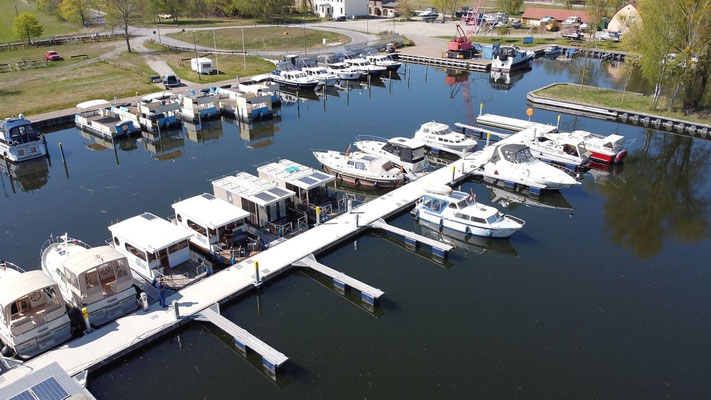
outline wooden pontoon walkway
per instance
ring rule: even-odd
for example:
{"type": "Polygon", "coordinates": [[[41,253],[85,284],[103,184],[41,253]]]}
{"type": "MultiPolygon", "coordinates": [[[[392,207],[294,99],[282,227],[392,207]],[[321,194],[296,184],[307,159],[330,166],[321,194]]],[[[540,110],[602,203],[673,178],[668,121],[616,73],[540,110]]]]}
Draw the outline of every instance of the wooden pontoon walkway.
{"type": "Polygon", "coordinates": [[[35,370],[56,362],[71,376],[94,370],[115,360],[135,349],[198,317],[202,311],[217,303],[222,303],[251,290],[255,285],[255,261],[258,261],[260,282],[276,276],[289,270],[293,264],[312,254],[318,254],[371,228],[372,223],[402,212],[422,196],[428,188],[445,184],[465,178],[469,172],[480,166],[481,162],[469,160],[454,162],[372,201],[361,205],[342,215],[271,247],[251,258],[243,261],[180,290],[167,298],[168,305],[177,301],[180,315],[177,319],[173,308],[161,309],[155,304],[147,311],[140,310],[110,323],[82,337],[34,358],[20,366],[11,369],[0,376],[0,387],[15,381],[35,370]],[[462,171],[464,165],[468,170],[462,171]]]}

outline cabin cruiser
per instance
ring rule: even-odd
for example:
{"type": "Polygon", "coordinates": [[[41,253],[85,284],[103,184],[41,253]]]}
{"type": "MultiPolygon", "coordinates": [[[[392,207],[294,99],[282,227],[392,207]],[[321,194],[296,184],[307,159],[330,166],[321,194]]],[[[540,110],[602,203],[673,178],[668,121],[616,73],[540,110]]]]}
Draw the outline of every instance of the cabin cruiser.
{"type": "Polygon", "coordinates": [[[103,325],[135,310],[138,306],[138,300],[127,258],[109,246],[91,247],[81,241],[71,238],[66,234],[55,238],[50,238],[41,251],[41,269],[57,283],[64,299],[77,310],[87,309],[91,324],[95,327],[103,325]]]}
{"type": "Polygon", "coordinates": [[[295,70],[276,70],[272,72],[272,79],[282,87],[291,89],[302,90],[313,90],[319,85],[319,81],[306,75],[303,71],[295,70]]]}
{"type": "Polygon", "coordinates": [[[389,71],[396,72],[402,65],[402,63],[397,61],[393,60],[392,56],[388,54],[368,54],[365,58],[371,63],[377,66],[384,67],[389,71]]]}
{"type": "Polygon", "coordinates": [[[363,75],[360,71],[356,71],[347,65],[342,54],[333,54],[331,55],[322,55],[318,57],[318,61],[319,65],[326,67],[329,73],[337,75],[340,80],[355,80],[360,79],[363,75]]]}
{"type": "Polygon", "coordinates": [[[430,7],[425,10],[420,12],[417,16],[423,18],[436,18],[440,15],[439,14],[436,8],[430,7]]]}
{"type": "Polygon", "coordinates": [[[556,45],[549,45],[551,46],[547,46],[544,50],[544,55],[547,56],[552,57],[557,56],[562,53],[562,49],[560,46],[556,45]]]}
{"type": "Polygon", "coordinates": [[[616,164],[621,163],[627,154],[624,144],[624,137],[620,135],[612,134],[605,136],[594,134],[590,132],[581,130],[576,130],[571,132],[553,133],[547,133],[545,136],[557,141],[568,144],[580,141],[584,142],[584,146],[590,153],[590,159],[597,161],[616,164]]]}
{"type": "Polygon", "coordinates": [[[42,271],[25,271],[9,262],[0,262],[0,342],[2,342],[2,355],[6,357],[16,356],[23,359],[35,356],[70,339],[72,335],[72,328],[63,297],[57,284],[42,271]]]}
{"type": "Polygon", "coordinates": [[[526,145],[515,143],[504,143],[506,144],[491,145],[464,160],[479,158],[486,160],[474,173],[482,175],[490,180],[501,180],[515,184],[523,185],[533,189],[549,189],[553,190],[566,188],[580,184],[576,179],[561,169],[543,162],[533,157],[529,149],[526,145]]]}
{"type": "Polygon", "coordinates": [[[501,46],[495,51],[491,66],[491,71],[513,71],[528,66],[534,57],[534,52],[530,51],[521,51],[517,46],[501,46]]]}
{"type": "Polygon", "coordinates": [[[478,236],[502,238],[508,237],[523,227],[525,222],[518,218],[508,215],[502,215],[496,208],[477,203],[473,193],[468,194],[464,192],[451,190],[451,188],[445,186],[441,189],[431,189],[415,204],[415,216],[419,219],[462,233],[478,236]]]}
{"type": "Polygon", "coordinates": [[[382,157],[377,157],[360,151],[350,152],[350,145],[345,154],[337,151],[319,150],[312,151],[315,157],[328,173],[335,175],[337,180],[352,184],[359,186],[383,188],[394,188],[404,184],[404,173],[389,160],[382,157]]]}
{"type": "Polygon", "coordinates": [[[468,137],[463,134],[452,131],[448,125],[432,121],[422,124],[420,128],[415,132],[414,138],[424,142],[426,146],[439,151],[444,151],[459,154],[472,151],[476,148],[477,144],[476,140],[468,137]]]}
{"type": "Polygon", "coordinates": [[[371,62],[363,58],[357,57],[359,58],[347,58],[343,60],[351,69],[359,72],[364,75],[379,75],[384,74],[387,69],[385,67],[372,64],[371,62]]]}
{"type": "Polygon", "coordinates": [[[319,85],[330,87],[335,86],[339,79],[338,75],[329,72],[327,68],[318,65],[315,59],[297,59],[295,62],[298,68],[311,78],[318,80],[319,85]]]}
{"type": "Polygon", "coordinates": [[[423,142],[415,139],[400,137],[386,139],[373,136],[358,136],[357,141],[353,144],[361,151],[379,157],[386,158],[396,165],[401,167],[408,176],[413,179],[425,173],[427,166],[427,162],[425,158],[425,147],[423,142]]]}
{"type": "Polygon", "coordinates": [[[75,123],[78,128],[103,137],[110,138],[114,138],[141,132],[141,127],[134,115],[133,118],[128,118],[124,113],[120,113],[107,100],[91,100],[77,104],[77,112],[75,115],[75,123]]]}
{"type": "Polygon", "coordinates": [[[586,163],[590,157],[590,152],[586,150],[583,139],[571,137],[564,141],[556,140],[557,135],[550,136],[546,135],[536,135],[534,130],[532,133],[526,132],[521,132],[515,136],[523,144],[527,145],[530,149],[531,154],[535,157],[544,161],[549,161],[565,165],[577,167],[586,163]]]}
{"type": "Polygon", "coordinates": [[[40,157],[47,155],[45,139],[40,132],[35,129],[31,121],[25,119],[23,114],[19,114],[18,118],[7,118],[0,122],[0,156],[4,156],[8,160],[12,162],[18,162],[40,157]]]}

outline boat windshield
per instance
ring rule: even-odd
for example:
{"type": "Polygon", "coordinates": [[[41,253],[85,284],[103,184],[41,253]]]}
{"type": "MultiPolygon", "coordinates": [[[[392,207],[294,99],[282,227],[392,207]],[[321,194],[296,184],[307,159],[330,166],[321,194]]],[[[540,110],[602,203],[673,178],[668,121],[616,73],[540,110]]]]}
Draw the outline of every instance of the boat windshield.
{"type": "Polygon", "coordinates": [[[450,129],[452,128],[447,127],[447,128],[442,130],[436,131],[431,132],[436,135],[446,135],[454,132],[450,129]]]}
{"type": "Polygon", "coordinates": [[[40,139],[40,135],[38,131],[36,131],[32,125],[28,124],[12,128],[9,133],[10,133],[9,141],[15,141],[21,143],[25,143],[31,141],[35,141],[40,139]]]}
{"type": "Polygon", "coordinates": [[[486,219],[489,224],[492,224],[496,222],[501,219],[501,214],[498,212],[497,212],[486,219]]]}
{"type": "Polygon", "coordinates": [[[512,151],[506,148],[502,149],[503,154],[505,159],[510,162],[520,164],[532,163],[536,161],[531,154],[529,148],[523,147],[516,151],[512,151]]]}

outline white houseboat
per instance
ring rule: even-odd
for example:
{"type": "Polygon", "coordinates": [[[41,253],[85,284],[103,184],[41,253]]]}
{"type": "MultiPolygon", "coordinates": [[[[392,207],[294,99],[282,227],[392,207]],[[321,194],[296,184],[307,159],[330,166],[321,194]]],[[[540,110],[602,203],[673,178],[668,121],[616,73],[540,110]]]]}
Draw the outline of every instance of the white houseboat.
{"type": "Polygon", "coordinates": [[[244,210],[249,212],[249,222],[256,227],[268,229],[271,233],[282,236],[296,229],[288,219],[288,203],[292,202],[295,195],[293,191],[278,187],[276,183],[265,180],[245,172],[240,172],[235,175],[226,176],[212,181],[213,190],[216,197],[244,210]]]}
{"type": "Polygon", "coordinates": [[[173,222],[192,231],[190,243],[202,252],[208,254],[221,264],[233,264],[243,258],[252,255],[261,248],[253,243],[248,236],[247,221],[250,215],[247,211],[207,193],[205,193],[174,203],[172,206],[175,212],[173,222]]]}
{"type": "Polygon", "coordinates": [[[162,276],[169,287],[178,288],[185,286],[206,275],[210,269],[210,265],[203,260],[192,260],[189,245],[190,239],[193,235],[193,231],[181,226],[176,225],[149,212],[141,214],[107,227],[111,233],[110,245],[128,259],[128,263],[132,270],[145,280],[150,282],[162,276]]]}
{"type": "Polygon", "coordinates": [[[403,184],[405,176],[403,171],[386,158],[374,156],[360,151],[350,152],[350,146],[346,153],[342,153],[337,151],[321,150],[314,150],[313,153],[315,157],[323,166],[326,171],[336,176],[337,180],[358,186],[385,188],[394,188],[403,184]]]}
{"type": "Polygon", "coordinates": [[[468,137],[461,133],[454,132],[448,125],[432,121],[422,124],[419,129],[415,132],[414,138],[424,142],[426,146],[434,150],[450,152],[458,155],[463,153],[475,150],[478,142],[474,139],[468,137]]]}
{"type": "Polygon", "coordinates": [[[447,189],[431,190],[416,203],[415,212],[416,218],[465,234],[487,237],[504,238],[508,237],[523,227],[525,221],[509,215],[502,215],[496,208],[477,203],[473,194],[469,194],[458,191],[453,191],[448,187],[444,187],[447,189]]]}
{"type": "Polygon", "coordinates": [[[106,138],[113,138],[130,135],[141,131],[141,127],[138,123],[136,118],[128,118],[122,113],[117,113],[117,109],[113,108],[109,102],[105,100],[93,100],[77,104],[77,112],[75,115],[75,123],[78,128],[106,138]]]}
{"type": "Polygon", "coordinates": [[[201,123],[202,120],[216,118],[220,116],[219,99],[219,95],[212,91],[207,92],[201,91],[190,91],[189,93],[179,95],[180,103],[179,116],[185,120],[194,123],[201,123]]]}
{"type": "Polygon", "coordinates": [[[40,132],[35,129],[31,121],[25,119],[21,113],[17,118],[7,118],[0,122],[0,156],[4,156],[8,160],[12,162],[18,162],[40,157],[46,156],[46,143],[44,138],[40,132]]]}
{"type": "Polygon", "coordinates": [[[70,339],[72,335],[71,323],[58,285],[42,271],[30,271],[26,272],[13,264],[3,261],[0,265],[0,339],[3,356],[10,357],[14,355],[23,359],[35,356],[70,339]]]}
{"type": "Polygon", "coordinates": [[[410,178],[413,179],[425,173],[428,165],[425,156],[425,147],[424,142],[412,138],[396,137],[390,139],[386,139],[373,136],[358,136],[357,141],[353,143],[359,150],[375,156],[387,158],[395,164],[403,168],[410,178]]]}
{"type": "Polygon", "coordinates": [[[251,93],[256,96],[269,95],[273,106],[278,106],[281,102],[277,94],[279,88],[279,84],[272,81],[271,78],[271,74],[263,74],[260,76],[255,76],[247,82],[243,83],[237,83],[236,88],[238,90],[245,93],[251,93]]]}
{"type": "Polygon", "coordinates": [[[273,107],[274,102],[272,98],[272,94],[267,92],[247,92],[237,88],[217,88],[217,92],[220,98],[218,103],[221,111],[233,116],[240,121],[249,122],[264,119],[269,119],[279,115],[273,107]]]}
{"type": "Polygon", "coordinates": [[[49,238],[41,252],[41,264],[43,271],[57,283],[66,302],[78,310],[86,308],[93,326],[100,326],[133,311],[138,307],[137,296],[127,259],[121,254],[109,246],[103,246],[92,248],[78,240],[70,238],[65,234],[56,238],[49,238]]]}

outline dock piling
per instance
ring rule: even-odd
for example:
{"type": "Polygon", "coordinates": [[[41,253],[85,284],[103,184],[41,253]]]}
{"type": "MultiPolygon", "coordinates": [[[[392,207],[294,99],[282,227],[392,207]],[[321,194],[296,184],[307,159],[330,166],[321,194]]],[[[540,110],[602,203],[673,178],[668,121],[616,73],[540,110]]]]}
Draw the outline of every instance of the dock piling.
{"type": "Polygon", "coordinates": [[[408,67],[407,70],[407,84],[408,90],[410,87],[410,83],[411,71],[411,67],[408,67]]]}
{"type": "Polygon", "coordinates": [[[172,303],[174,313],[176,320],[181,318],[180,317],[179,304],[177,300],[173,300],[172,303]]]}
{"type": "Polygon", "coordinates": [[[88,310],[84,306],[81,310],[86,329],[85,332],[86,334],[93,332],[93,330],[90,323],[88,310]]]}
{"type": "Polygon", "coordinates": [[[556,130],[560,131],[559,130],[561,119],[561,115],[558,115],[557,118],[556,130]]]}
{"type": "Polygon", "coordinates": [[[141,292],[139,296],[140,300],[140,303],[143,311],[148,311],[149,309],[148,297],[146,293],[145,292],[141,292]]]}
{"type": "Polygon", "coordinates": [[[255,266],[255,286],[259,286],[261,283],[259,273],[259,263],[256,259],[254,262],[255,266]]]}

